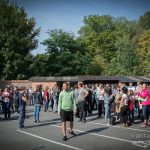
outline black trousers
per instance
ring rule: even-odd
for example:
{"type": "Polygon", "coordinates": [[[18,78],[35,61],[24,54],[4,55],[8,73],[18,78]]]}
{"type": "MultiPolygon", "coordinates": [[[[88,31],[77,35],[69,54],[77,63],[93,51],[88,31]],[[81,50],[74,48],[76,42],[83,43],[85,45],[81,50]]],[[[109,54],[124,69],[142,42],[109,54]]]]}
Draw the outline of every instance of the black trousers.
{"type": "MultiPolygon", "coordinates": [[[[97,103],[98,115],[100,117],[101,117],[104,109],[104,100],[98,100],[97,103]]],[[[105,111],[104,110],[104,112],[105,112],[105,111]]]]}
{"type": "Polygon", "coordinates": [[[128,105],[127,107],[126,105],[122,107],[121,110],[120,115],[120,119],[121,123],[127,123],[128,119],[128,105]]]}
{"type": "Polygon", "coordinates": [[[92,99],[88,99],[86,104],[87,108],[87,112],[90,114],[92,114],[92,99]]]}

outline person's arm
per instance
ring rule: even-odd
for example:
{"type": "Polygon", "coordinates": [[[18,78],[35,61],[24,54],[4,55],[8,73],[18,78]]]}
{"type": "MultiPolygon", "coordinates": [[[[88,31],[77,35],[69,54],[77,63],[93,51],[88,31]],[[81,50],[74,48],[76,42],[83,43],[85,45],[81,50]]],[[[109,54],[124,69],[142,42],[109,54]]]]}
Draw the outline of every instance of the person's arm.
{"type": "Polygon", "coordinates": [[[149,94],[148,90],[144,90],[146,91],[142,91],[141,94],[139,91],[138,96],[140,96],[142,98],[147,98],[145,97],[149,96],[149,94]]]}
{"type": "Polygon", "coordinates": [[[88,95],[88,91],[84,89],[84,100],[88,95]]]}
{"type": "Polygon", "coordinates": [[[40,104],[43,105],[43,99],[42,92],[40,92],[39,96],[40,100],[40,104]]]}
{"type": "Polygon", "coordinates": [[[22,96],[22,100],[25,102],[27,102],[27,96],[25,94],[22,96]]]}
{"type": "Polygon", "coordinates": [[[60,92],[58,103],[58,115],[60,115],[61,108],[62,104],[62,96],[60,92]]]}
{"type": "Polygon", "coordinates": [[[124,101],[124,96],[122,96],[121,99],[120,103],[123,103],[124,101]]]}
{"type": "Polygon", "coordinates": [[[75,115],[77,110],[76,104],[76,101],[74,92],[72,92],[73,105],[73,108],[75,115]]]}

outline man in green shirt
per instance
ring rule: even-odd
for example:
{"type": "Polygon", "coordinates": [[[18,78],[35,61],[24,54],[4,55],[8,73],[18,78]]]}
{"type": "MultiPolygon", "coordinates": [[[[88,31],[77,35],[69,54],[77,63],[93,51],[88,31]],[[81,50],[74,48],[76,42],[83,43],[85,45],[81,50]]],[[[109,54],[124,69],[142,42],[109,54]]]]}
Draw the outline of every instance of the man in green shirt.
{"type": "Polygon", "coordinates": [[[63,82],[63,91],[60,92],[58,104],[58,114],[60,115],[62,124],[62,130],[64,137],[63,136],[63,141],[66,141],[67,140],[66,131],[66,121],[70,121],[70,128],[69,133],[72,135],[76,136],[76,135],[73,131],[74,114],[75,112],[76,114],[76,109],[75,96],[73,91],[69,90],[69,85],[66,81],[64,84],[63,82]]]}

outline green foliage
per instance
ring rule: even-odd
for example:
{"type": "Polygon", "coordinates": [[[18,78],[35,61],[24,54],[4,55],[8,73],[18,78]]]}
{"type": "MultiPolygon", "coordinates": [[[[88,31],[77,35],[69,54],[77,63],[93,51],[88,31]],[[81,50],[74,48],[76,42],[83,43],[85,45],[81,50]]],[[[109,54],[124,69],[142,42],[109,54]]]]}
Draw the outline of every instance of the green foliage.
{"type": "Polygon", "coordinates": [[[147,30],[141,34],[140,38],[139,36],[138,45],[137,54],[138,54],[140,61],[140,67],[139,65],[140,71],[139,70],[140,74],[144,74],[145,75],[150,76],[150,29],[148,30],[147,30]]]}
{"type": "Polygon", "coordinates": [[[2,61],[1,60],[0,67],[1,67],[0,72],[0,77],[4,79],[27,79],[30,75],[29,64],[33,63],[32,62],[32,58],[31,51],[32,50],[37,46],[37,41],[35,38],[38,34],[39,33],[39,29],[35,29],[35,23],[34,18],[28,18],[26,13],[23,8],[21,8],[17,7],[13,2],[15,1],[9,1],[1,0],[0,3],[0,57],[2,61]]]}
{"type": "Polygon", "coordinates": [[[150,11],[146,12],[145,12],[143,16],[140,17],[139,22],[140,26],[145,30],[146,30],[150,29],[150,11]]]}
{"type": "Polygon", "coordinates": [[[13,1],[0,0],[0,71],[0,77],[3,79],[26,79],[32,76],[59,76],[90,75],[145,75],[150,76],[150,12],[147,12],[137,20],[133,21],[123,17],[115,18],[109,15],[92,15],[84,17],[83,21],[84,25],[80,28],[78,37],[71,33],[56,29],[48,31],[49,37],[42,42],[47,48],[45,54],[39,54],[35,56],[31,56],[31,51],[36,48],[38,42],[36,38],[40,30],[35,28],[35,18],[27,18],[27,14],[23,8],[19,8],[13,1]]]}
{"type": "Polygon", "coordinates": [[[108,15],[98,16],[100,15],[92,15],[85,17],[83,21],[84,25],[79,31],[79,37],[74,38],[73,34],[65,32],[61,30],[54,30],[49,33],[49,38],[44,41],[44,43],[47,47],[47,51],[50,56],[49,62],[50,72],[51,75],[76,75],[80,74],[95,75],[149,75],[149,47],[149,30],[147,34],[145,31],[146,28],[142,28],[146,26],[148,28],[149,17],[149,13],[145,13],[144,16],[140,17],[140,20],[134,21],[130,21],[124,17],[114,18],[108,15]],[[141,53],[147,53],[146,56],[141,53]]]}

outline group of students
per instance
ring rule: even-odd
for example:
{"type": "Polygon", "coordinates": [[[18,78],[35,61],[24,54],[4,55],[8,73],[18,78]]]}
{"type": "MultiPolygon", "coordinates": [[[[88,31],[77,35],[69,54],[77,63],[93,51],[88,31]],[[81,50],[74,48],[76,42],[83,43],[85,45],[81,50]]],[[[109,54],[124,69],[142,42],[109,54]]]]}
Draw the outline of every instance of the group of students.
{"type": "Polygon", "coordinates": [[[94,86],[87,86],[80,82],[76,85],[74,90],[70,90],[69,88],[69,84],[67,82],[63,84],[63,90],[64,91],[60,92],[58,104],[58,114],[60,115],[62,123],[62,127],[63,139],[65,141],[67,140],[66,131],[66,121],[70,121],[70,129],[69,133],[75,136],[77,135],[73,132],[73,126],[74,116],[79,117],[79,121],[86,122],[86,117],[89,112],[91,116],[96,104],[98,113],[97,111],[98,118],[101,118],[103,113],[104,113],[105,121],[109,126],[114,117],[112,117],[112,113],[113,111],[113,116],[117,115],[116,116],[117,119],[123,127],[127,127],[131,124],[134,123],[135,118],[134,115],[135,111],[137,111],[138,117],[139,119],[140,115],[143,122],[140,126],[145,128],[149,126],[150,124],[149,120],[150,112],[150,90],[147,84],[145,83],[138,82],[136,87],[133,87],[133,83],[129,83],[129,87],[127,87],[124,83],[120,82],[119,83],[118,85],[113,88],[108,84],[105,85],[105,88],[102,84],[94,86]]]}
{"type": "Polygon", "coordinates": [[[7,87],[3,90],[0,90],[0,103],[1,113],[5,114],[4,115],[4,119],[10,119],[11,115],[11,113],[14,113],[19,114],[19,126],[20,128],[24,128],[25,113],[25,109],[27,104],[31,105],[31,97],[33,102],[34,108],[34,114],[35,122],[38,123],[41,121],[39,120],[41,108],[43,108],[44,112],[48,111],[50,103],[51,109],[53,112],[57,112],[58,98],[57,99],[58,92],[57,87],[53,87],[53,89],[49,90],[46,86],[44,90],[42,90],[40,85],[37,85],[35,91],[34,90],[31,94],[31,89],[28,90],[28,89],[24,87],[19,87],[21,88],[15,87],[13,88],[7,87]],[[32,93],[32,98],[31,96],[32,93]]]}
{"type": "MultiPolygon", "coordinates": [[[[83,110],[87,116],[92,114],[93,110],[97,109],[97,118],[101,118],[103,114],[105,119],[105,123],[109,125],[110,124],[115,124],[115,122],[119,122],[122,126],[127,127],[130,125],[134,124],[135,118],[135,112],[137,115],[137,119],[141,119],[143,122],[142,127],[148,127],[149,123],[150,107],[150,90],[147,84],[145,83],[137,82],[137,86],[133,86],[133,83],[130,82],[128,87],[123,82],[119,82],[119,84],[114,86],[107,84],[105,86],[101,84],[91,85],[93,86],[85,85],[84,87],[88,92],[88,94],[85,101],[85,109],[83,110]]],[[[79,92],[78,88],[75,93],[79,92]]],[[[77,104],[77,111],[78,109],[78,102],[77,104]]],[[[79,110],[82,111],[82,109],[79,110]]]]}
{"type": "Polygon", "coordinates": [[[55,106],[57,110],[54,110],[60,115],[62,123],[63,140],[65,141],[67,140],[66,131],[66,121],[70,121],[70,129],[69,133],[76,136],[73,130],[74,115],[79,118],[79,122],[86,123],[87,116],[92,115],[93,111],[97,109],[97,119],[100,119],[103,115],[105,119],[105,123],[109,125],[112,124],[113,119],[116,114],[116,120],[120,122],[120,124],[127,128],[129,124],[134,123],[135,117],[135,112],[137,112],[139,118],[143,119],[143,123],[141,126],[145,128],[149,126],[150,106],[150,90],[147,84],[145,83],[138,82],[135,88],[131,82],[128,87],[123,83],[121,81],[117,86],[112,87],[108,84],[104,85],[100,84],[92,85],[86,85],[79,81],[72,89],[68,82],[64,82],[61,90],[57,89],[56,91],[50,91],[47,86],[43,91],[38,84],[35,91],[28,90],[24,87],[19,88],[13,91],[9,87],[4,89],[6,90],[0,91],[0,102],[1,102],[5,118],[10,118],[11,111],[10,110],[12,106],[12,99],[14,99],[14,103],[15,111],[19,113],[19,126],[21,129],[24,128],[25,112],[26,104],[30,101],[31,103],[31,96],[33,101],[34,107],[34,120],[36,124],[40,122],[39,116],[40,118],[40,110],[44,105],[44,111],[48,110],[50,101],[55,101],[55,106]],[[113,116],[111,115],[113,111],[113,116]]]}

